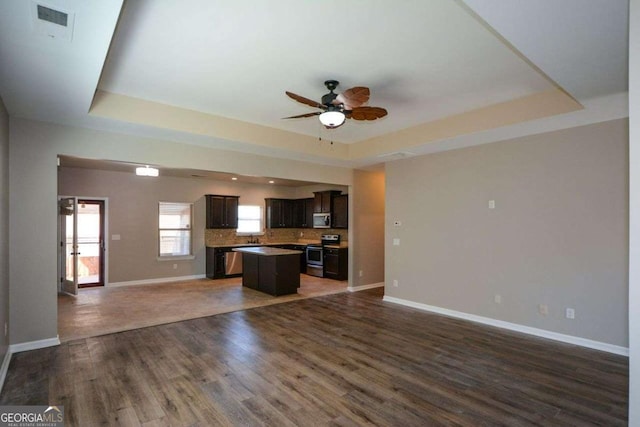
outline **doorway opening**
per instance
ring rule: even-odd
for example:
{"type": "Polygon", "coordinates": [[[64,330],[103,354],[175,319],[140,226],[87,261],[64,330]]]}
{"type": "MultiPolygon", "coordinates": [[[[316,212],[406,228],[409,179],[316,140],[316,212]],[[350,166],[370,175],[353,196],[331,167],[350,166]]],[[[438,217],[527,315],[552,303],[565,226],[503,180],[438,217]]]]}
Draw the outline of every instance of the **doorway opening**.
{"type": "Polygon", "coordinates": [[[60,244],[59,248],[60,292],[76,295],[79,288],[105,286],[105,200],[73,197],[65,197],[59,199],[59,228],[60,244]]]}
{"type": "Polygon", "coordinates": [[[77,217],[78,271],[78,288],[100,286],[104,286],[104,268],[105,264],[104,256],[105,252],[104,225],[104,218],[105,204],[104,200],[86,199],[78,199],[77,210],[77,217]]]}

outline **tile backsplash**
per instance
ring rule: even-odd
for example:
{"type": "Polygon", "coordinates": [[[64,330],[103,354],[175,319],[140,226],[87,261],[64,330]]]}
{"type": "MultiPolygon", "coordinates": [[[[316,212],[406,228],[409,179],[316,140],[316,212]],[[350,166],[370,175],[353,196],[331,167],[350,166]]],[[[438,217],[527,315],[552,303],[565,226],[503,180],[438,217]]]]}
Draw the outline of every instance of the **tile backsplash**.
{"type": "MultiPolygon", "coordinates": [[[[348,238],[348,230],[342,229],[330,229],[286,228],[284,229],[267,229],[263,235],[257,235],[254,237],[259,239],[261,243],[280,243],[301,242],[299,243],[319,242],[322,234],[340,234],[342,242],[347,242],[348,238]]],[[[236,229],[205,229],[205,246],[231,245],[247,243],[251,236],[236,236],[236,229]]]]}

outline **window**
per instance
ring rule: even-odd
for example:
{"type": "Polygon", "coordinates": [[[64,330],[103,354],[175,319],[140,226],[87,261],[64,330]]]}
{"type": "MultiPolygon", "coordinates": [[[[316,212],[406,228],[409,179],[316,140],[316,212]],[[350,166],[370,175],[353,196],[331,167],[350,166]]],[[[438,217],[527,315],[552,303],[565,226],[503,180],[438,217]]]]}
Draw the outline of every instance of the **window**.
{"type": "Polygon", "coordinates": [[[181,203],[159,202],[159,257],[186,256],[191,255],[191,232],[192,204],[188,203],[181,203]]]}
{"type": "Polygon", "coordinates": [[[257,234],[262,232],[262,210],[261,206],[253,205],[238,205],[238,223],[237,234],[257,234]]]}

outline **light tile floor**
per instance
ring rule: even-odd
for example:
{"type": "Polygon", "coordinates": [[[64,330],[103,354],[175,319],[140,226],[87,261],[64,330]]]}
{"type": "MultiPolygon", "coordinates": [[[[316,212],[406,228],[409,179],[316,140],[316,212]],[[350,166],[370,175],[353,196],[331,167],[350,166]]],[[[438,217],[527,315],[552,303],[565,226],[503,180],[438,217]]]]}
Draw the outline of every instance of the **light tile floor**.
{"type": "Polygon", "coordinates": [[[301,286],[296,294],[276,297],[260,292],[242,287],[240,278],[214,280],[202,279],[180,282],[132,286],[110,288],[106,287],[81,289],[77,297],[62,294],[58,295],[58,334],[62,342],[173,322],[229,312],[347,291],[348,282],[313,277],[303,274],[301,278],[301,286]]]}

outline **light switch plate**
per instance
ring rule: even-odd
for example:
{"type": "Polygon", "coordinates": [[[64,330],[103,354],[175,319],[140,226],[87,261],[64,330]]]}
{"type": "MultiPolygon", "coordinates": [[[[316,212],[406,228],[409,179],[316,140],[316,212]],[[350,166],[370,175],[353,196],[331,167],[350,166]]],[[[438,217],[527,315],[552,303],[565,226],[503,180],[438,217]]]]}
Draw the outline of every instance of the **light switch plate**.
{"type": "Polygon", "coordinates": [[[398,238],[394,238],[393,241],[393,245],[395,246],[399,246],[400,244],[400,239],[398,238]]]}

